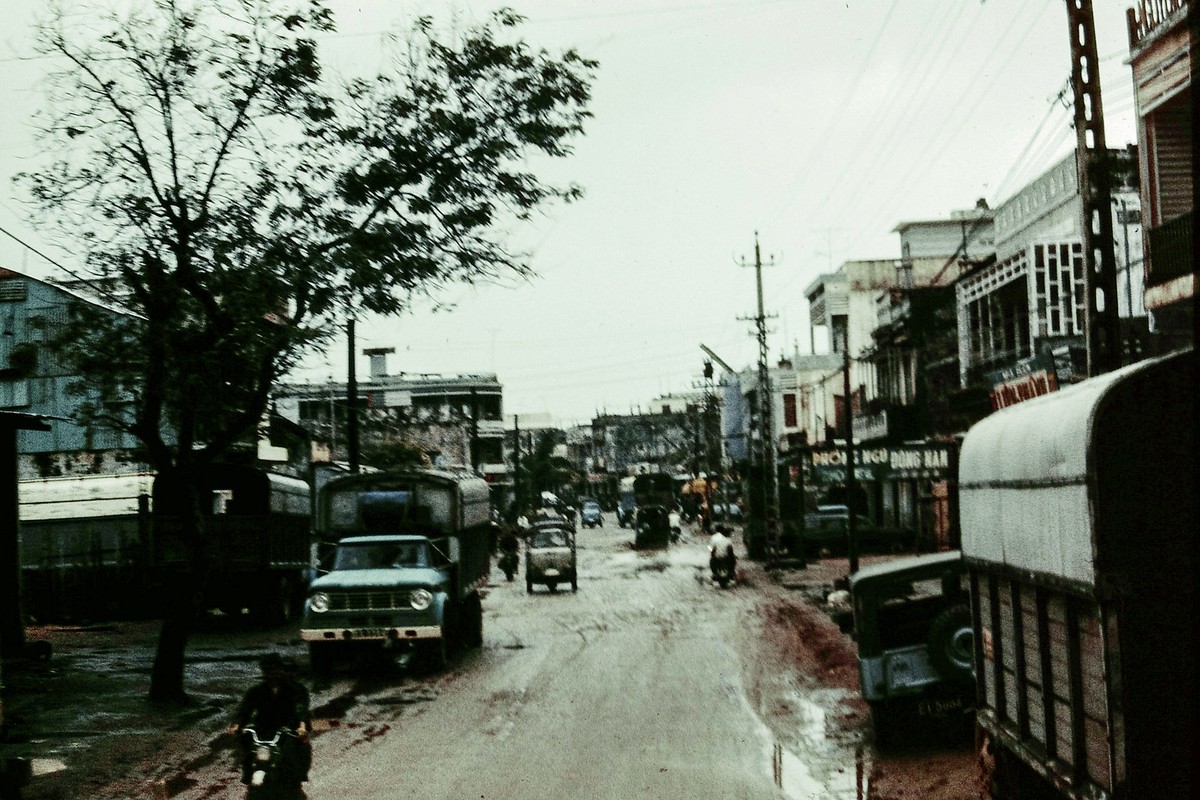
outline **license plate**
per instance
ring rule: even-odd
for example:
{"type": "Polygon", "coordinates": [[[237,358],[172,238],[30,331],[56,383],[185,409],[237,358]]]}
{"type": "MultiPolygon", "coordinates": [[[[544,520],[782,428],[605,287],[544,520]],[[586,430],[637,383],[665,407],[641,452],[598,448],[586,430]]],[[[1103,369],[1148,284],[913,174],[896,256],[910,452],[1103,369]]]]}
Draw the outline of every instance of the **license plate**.
{"type": "Polygon", "coordinates": [[[918,716],[933,718],[938,718],[943,717],[952,712],[962,711],[964,707],[963,701],[959,698],[944,698],[946,699],[928,700],[923,700],[918,705],[918,716]]]}
{"type": "Polygon", "coordinates": [[[545,570],[543,574],[547,577],[554,577],[559,575],[560,573],[558,569],[551,568],[545,570]]]}
{"type": "Polygon", "coordinates": [[[357,629],[353,631],[355,637],[367,638],[372,637],[383,637],[386,635],[384,629],[380,628],[368,628],[364,629],[357,629]]]}

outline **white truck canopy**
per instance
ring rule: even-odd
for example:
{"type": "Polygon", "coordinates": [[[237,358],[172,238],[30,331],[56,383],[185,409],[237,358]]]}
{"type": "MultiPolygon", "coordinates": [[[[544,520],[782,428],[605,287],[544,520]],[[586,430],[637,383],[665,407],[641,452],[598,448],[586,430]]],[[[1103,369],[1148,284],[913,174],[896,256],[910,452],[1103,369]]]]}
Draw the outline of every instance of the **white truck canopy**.
{"type": "MultiPolygon", "coordinates": [[[[1128,439],[1130,429],[1144,428],[1148,416],[1166,412],[1146,403],[1138,407],[1123,407],[1107,401],[1130,382],[1145,382],[1169,361],[1171,369],[1178,370],[1181,360],[1191,361],[1190,351],[1141,362],[1088,380],[1074,386],[996,412],[971,428],[962,445],[959,464],[960,515],[963,557],[997,563],[1016,569],[1064,578],[1077,585],[1095,587],[1097,552],[1097,485],[1094,454],[1098,446],[1128,439]]],[[[1154,480],[1152,471],[1143,479],[1154,480]]]]}

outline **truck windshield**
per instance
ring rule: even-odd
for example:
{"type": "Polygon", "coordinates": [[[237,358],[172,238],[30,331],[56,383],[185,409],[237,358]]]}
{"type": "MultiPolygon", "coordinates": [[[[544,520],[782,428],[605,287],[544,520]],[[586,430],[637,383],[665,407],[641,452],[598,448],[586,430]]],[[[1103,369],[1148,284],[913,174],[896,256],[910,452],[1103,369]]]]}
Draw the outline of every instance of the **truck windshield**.
{"type": "Polygon", "coordinates": [[[428,566],[428,553],[424,543],[417,542],[395,543],[375,543],[347,544],[340,545],[337,550],[333,570],[344,570],[383,569],[397,567],[417,567],[428,566]]]}

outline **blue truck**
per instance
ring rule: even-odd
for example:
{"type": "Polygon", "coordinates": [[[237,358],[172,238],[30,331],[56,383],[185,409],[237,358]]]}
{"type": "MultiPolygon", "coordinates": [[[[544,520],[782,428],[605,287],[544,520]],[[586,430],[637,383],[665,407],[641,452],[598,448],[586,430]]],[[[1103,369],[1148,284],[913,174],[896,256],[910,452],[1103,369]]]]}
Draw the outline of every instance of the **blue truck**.
{"type": "Polygon", "coordinates": [[[482,610],[479,589],[487,582],[490,571],[491,508],[488,483],[467,469],[419,469],[351,475],[331,480],[318,491],[317,532],[321,550],[319,575],[311,584],[301,629],[315,674],[327,674],[336,663],[364,650],[409,650],[430,670],[443,669],[456,646],[476,647],[482,645],[482,610]]]}

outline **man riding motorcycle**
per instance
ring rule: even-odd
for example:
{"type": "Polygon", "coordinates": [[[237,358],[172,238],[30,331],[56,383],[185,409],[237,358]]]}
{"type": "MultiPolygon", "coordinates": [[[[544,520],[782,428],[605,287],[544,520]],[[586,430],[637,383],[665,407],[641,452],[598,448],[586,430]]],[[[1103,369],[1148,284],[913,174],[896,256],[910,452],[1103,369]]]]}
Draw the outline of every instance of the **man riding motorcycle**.
{"type": "Polygon", "coordinates": [[[710,540],[710,567],[714,580],[720,580],[720,575],[723,573],[731,578],[735,575],[736,557],[734,551],[733,542],[730,536],[732,529],[724,525],[718,525],[710,540]]]}
{"type": "MultiPolygon", "coordinates": [[[[244,697],[233,722],[228,727],[228,733],[238,734],[241,747],[242,783],[249,785],[252,771],[252,754],[247,737],[240,735],[249,724],[261,733],[268,735],[282,727],[294,732],[300,742],[307,744],[310,718],[308,691],[292,677],[284,659],[278,653],[269,653],[260,659],[261,681],[249,689],[244,697]]],[[[301,780],[307,780],[307,768],[312,756],[303,752],[296,752],[296,768],[301,780]]]]}

